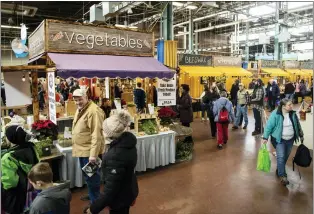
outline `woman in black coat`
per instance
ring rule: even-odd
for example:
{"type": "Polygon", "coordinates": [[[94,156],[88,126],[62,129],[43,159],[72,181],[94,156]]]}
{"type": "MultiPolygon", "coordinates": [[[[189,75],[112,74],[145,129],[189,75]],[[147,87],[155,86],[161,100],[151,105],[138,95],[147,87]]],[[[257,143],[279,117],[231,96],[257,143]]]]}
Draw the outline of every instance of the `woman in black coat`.
{"type": "Polygon", "coordinates": [[[193,122],[193,116],[192,103],[192,99],[190,95],[189,94],[189,86],[185,84],[182,84],[181,87],[182,92],[181,96],[178,100],[178,104],[177,106],[179,110],[180,114],[180,122],[181,122],[183,126],[190,127],[190,123],[193,122]]]}
{"type": "Polygon", "coordinates": [[[137,141],[136,137],[131,133],[126,131],[131,121],[131,117],[127,111],[123,110],[116,114],[115,114],[105,120],[103,124],[103,133],[106,140],[105,144],[109,146],[109,150],[103,155],[102,164],[102,170],[104,182],[104,192],[90,207],[87,213],[97,214],[107,207],[110,209],[110,214],[128,214],[130,208],[134,203],[139,193],[137,179],[135,173],[135,169],[137,162],[137,151],[136,147],[137,141]]]}

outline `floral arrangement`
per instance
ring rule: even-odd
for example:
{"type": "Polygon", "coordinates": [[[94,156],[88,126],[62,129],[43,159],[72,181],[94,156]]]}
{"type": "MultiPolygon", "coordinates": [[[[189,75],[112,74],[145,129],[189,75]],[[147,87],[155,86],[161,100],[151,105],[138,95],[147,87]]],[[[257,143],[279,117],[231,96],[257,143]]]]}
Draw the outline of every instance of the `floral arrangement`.
{"type": "Polygon", "coordinates": [[[52,121],[48,120],[41,120],[32,124],[32,131],[39,139],[39,140],[43,138],[51,137],[53,141],[54,140],[57,140],[58,135],[58,131],[57,127],[52,121]]]}
{"type": "Polygon", "coordinates": [[[172,110],[172,108],[168,107],[162,107],[162,108],[158,110],[158,116],[160,119],[160,125],[165,126],[167,126],[173,123],[172,120],[172,119],[176,118],[177,114],[177,113],[172,110]]]}

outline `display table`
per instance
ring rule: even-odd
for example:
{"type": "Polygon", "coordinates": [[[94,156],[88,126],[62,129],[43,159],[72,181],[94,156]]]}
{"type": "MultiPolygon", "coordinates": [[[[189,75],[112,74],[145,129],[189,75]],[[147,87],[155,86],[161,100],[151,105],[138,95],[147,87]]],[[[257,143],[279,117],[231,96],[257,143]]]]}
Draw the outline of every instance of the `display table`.
{"type": "MultiPolygon", "coordinates": [[[[171,131],[168,131],[153,135],[137,136],[137,150],[138,156],[137,165],[135,169],[138,172],[142,172],[148,169],[153,169],[159,166],[165,166],[171,163],[175,163],[175,153],[176,149],[175,142],[175,132],[171,131]]],[[[62,162],[61,171],[62,176],[63,180],[71,180],[71,188],[76,187],[83,187],[84,183],[82,171],[80,166],[78,158],[72,158],[72,147],[63,148],[59,144],[55,144],[58,149],[65,157],[62,162]]]]}

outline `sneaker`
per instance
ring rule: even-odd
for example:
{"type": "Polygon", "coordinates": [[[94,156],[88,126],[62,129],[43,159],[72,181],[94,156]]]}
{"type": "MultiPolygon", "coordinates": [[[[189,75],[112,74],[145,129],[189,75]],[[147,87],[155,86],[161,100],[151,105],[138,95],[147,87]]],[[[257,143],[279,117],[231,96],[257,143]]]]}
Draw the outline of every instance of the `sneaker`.
{"type": "Polygon", "coordinates": [[[252,136],[255,136],[261,134],[259,131],[254,131],[253,133],[252,131],[252,136]]]}
{"type": "Polygon", "coordinates": [[[242,127],[244,128],[242,129],[247,129],[247,125],[246,125],[242,127]]]}
{"type": "Polygon", "coordinates": [[[289,185],[289,182],[286,177],[282,176],[284,177],[280,177],[280,182],[281,180],[282,185],[287,186],[285,185],[289,185]]]}
{"type": "Polygon", "coordinates": [[[223,148],[222,144],[218,144],[217,147],[219,150],[223,149],[223,148]]]}
{"type": "Polygon", "coordinates": [[[238,126],[233,126],[232,128],[233,130],[238,129],[238,126]]]}
{"type": "Polygon", "coordinates": [[[202,122],[203,121],[206,119],[202,118],[202,122]]]}
{"type": "Polygon", "coordinates": [[[209,118],[207,116],[206,120],[209,121],[209,118]]]}

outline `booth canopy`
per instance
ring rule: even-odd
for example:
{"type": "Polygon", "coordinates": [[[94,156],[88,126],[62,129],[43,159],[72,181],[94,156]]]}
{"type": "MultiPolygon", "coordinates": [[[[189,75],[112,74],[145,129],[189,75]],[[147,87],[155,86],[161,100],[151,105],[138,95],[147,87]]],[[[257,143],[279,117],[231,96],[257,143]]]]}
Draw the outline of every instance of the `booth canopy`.
{"type": "Polygon", "coordinates": [[[48,53],[48,55],[53,62],[55,63],[57,71],[57,75],[63,78],[67,78],[71,77],[78,78],[84,77],[89,78],[95,78],[93,77],[103,78],[107,77],[114,78],[118,77],[123,78],[138,78],[136,77],[145,78],[153,78],[157,77],[161,79],[162,78],[173,78],[175,73],[159,62],[155,58],[151,57],[139,57],[123,56],[101,55],[66,54],[52,53],[48,53]]]}
{"type": "Polygon", "coordinates": [[[298,69],[286,69],[286,71],[290,74],[300,76],[298,75],[303,76],[308,76],[310,75],[306,72],[304,72],[298,69]]]}
{"type": "Polygon", "coordinates": [[[270,74],[270,76],[275,77],[288,77],[289,75],[290,74],[286,72],[281,69],[277,68],[262,68],[262,71],[266,73],[270,74]]]}
{"type": "Polygon", "coordinates": [[[201,66],[180,66],[180,70],[184,72],[180,72],[182,73],[186,73],[190,76],[196,77],[209,76],[214,76],[212,77],[218,76],[222,76],[222,73],[217,69],[213,67],[201,66]]]}
{"type": "Polygon", "coordinates": [[[235,76],[252,76],[252,73],[240,67],[216,67],[217,71],[218,70],[226,76],[228,77],[235,76]]]}
{"type": "Polygon", "coordinates": [[[313,76],[313,70],[305,69],[300,70],[304,73],[308,74],[309,76],[313,76]]]}

